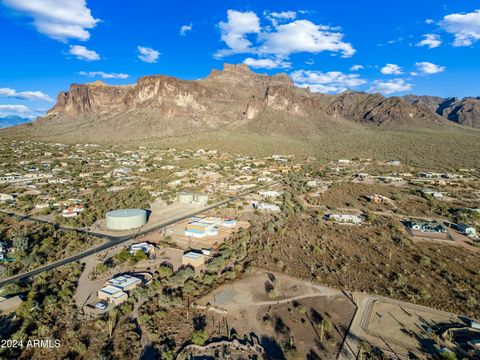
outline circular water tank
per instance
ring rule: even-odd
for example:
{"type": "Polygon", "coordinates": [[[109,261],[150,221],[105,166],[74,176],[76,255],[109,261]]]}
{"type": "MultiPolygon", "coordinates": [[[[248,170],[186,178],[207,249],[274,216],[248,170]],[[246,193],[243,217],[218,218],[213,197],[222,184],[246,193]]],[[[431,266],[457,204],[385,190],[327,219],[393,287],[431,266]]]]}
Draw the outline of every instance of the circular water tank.
{"type": "Polygon", "coordinates": [[[208,194],[198,194],[197,193],[196,198],[197,203],[204,204],[206,204],[208,202],[209,198],[208,194]]]}
{"type": "Polygon", "coordinates": [[[106,214],[106,227],[111,230],[126,230],[138,228],[146,224],[147,220],[147,212],[142,209],[121,209],[117,210],[111,211],[106,214]]]}
{"type": "Polygon", "coordinates": [[[189,192],[180,192],[178,195],[178,201],[181,203],[192,203],[194,200],[194,194],[189,192]]]}

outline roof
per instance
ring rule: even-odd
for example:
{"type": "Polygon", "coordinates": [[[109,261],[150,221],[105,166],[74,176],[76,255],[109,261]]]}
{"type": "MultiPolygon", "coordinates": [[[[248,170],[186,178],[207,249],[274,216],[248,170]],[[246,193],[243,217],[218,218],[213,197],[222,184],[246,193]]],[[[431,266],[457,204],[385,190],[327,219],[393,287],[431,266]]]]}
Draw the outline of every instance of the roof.
{"type": "Polygon", "coordinates": [[[122,275],[111,279],[107,281],[107,283],[117,288],[122,288],[127,287],[141,281],[140,279],[127,275],[122,275]]]}
{"type": "Polygon", "coordinates": [[[192,259],[198,259],[204,256],[203,254],[195,252],[189,252],[185,254],[182,256],[192,259]]]}
{"type": "Polygon", "coordinates": [[[120,293],[124,293],[123,292],[120,288],[110,285],[108,285],[98,290],[105,293],[109,295],[117,296],[117,297],[121,295],[120,293]]]}
{"type": "Polygon", "coordinates": [[[140,209],[121,209],[117,210],[109,211],[106,215],[109,217],[125,217],[138,216],[142,216],[146,215],[146,210],[140,209]]]}
{"type": "Polygon", "coordinates": [[[193,228],[188,228],[187,227],[186,232],[200,234],[205,234],[205,230],[201,230],[193,228]]]}

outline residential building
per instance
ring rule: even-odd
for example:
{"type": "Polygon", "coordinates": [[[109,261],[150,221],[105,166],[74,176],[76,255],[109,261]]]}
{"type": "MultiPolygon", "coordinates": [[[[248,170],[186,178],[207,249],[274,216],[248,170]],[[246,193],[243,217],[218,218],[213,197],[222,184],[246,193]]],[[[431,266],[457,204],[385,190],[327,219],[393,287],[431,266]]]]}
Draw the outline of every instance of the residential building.
{"type": "Polygon", "coordinates": [[[149,255],[155,252],[155,246],[146,242],[140,242],[142,243],[138,243],[130,245],[129,249],[129,253],[134,254],[139,251],[142,251],[148,255],[149,255]]]}
{"type": "Polygon", "coordinates": [[[430,189],[423,189],[421,190],[422,194],[423,194],[427,196],[431,196],[435,198],[439,199],[443,198],[443,193],[430,189]]]}
{"type": "Polygon", "coordinates": [[[109,285],[120,289],[123,291],[128,291],[132,290],[141,284],[141,279],[128,275],[120,275],[122,276],[115,277],[109,280],[107,280],[107,285],[109,285]]]}
{"type": "Polygon", "coordinates": [[[362,223],[362,219],[358,216],[357,215],[343,214],[329,214],[324,217],[328,220],[338,222],[336,223],[349,224],[356,224],[358,225],[362,223]]]}
{"type": "Polygon", "coordinates": [[[201,220],[199,221],[195,221],[188,223],[186,228],[185,231],[185,235],[197,238],[202,238],[208,235],[209,236],[213,236],[218,234],[218,230],[214,224],[210,222],[201,220]]]}
{"type": "Polygon", "coordinates": [[[124,302],[128,297],[127,293],[126,293],[119,288],[114,286],[108,285],[98,290],[97,295],[100,300],[105,300],[115,305],[118,305],[124,302]]]}
{"type": "Polygon", "coordinates": [[[409,223],[409,227],[413,230],[415,230],[427,233],[447,233],[447,229],[445,225],[437,221],[423,221],[421,222],[413,221],[409,223]]]}
{"type": "Polygon", "coordinates": [[[457,230],[461,232],[463,234],[469,237],[473,237],[473,238],[477,237],[476,229],[475,228],[464,223],[458,223],[460,224],[456,224],[456,226],[457,230]]]}
{"type": "Polygon", "coordinates": [[[259,202],[257,203],[253,203],[252,205],[256,210],[268,212],[278,212],[281,210],[279,206],[275,204],[263,203],[264,202],[259,202]]]}

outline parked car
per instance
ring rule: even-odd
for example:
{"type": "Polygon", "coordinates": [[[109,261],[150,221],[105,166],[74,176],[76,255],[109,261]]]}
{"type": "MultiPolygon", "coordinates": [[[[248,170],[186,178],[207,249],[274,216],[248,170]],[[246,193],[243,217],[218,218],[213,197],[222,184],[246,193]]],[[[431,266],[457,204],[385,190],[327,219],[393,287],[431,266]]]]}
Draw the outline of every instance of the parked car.
{"type": "Polygon", "coordinates": [[[108,303],[107,302],[102,300],[103,301],[99,301],[95,306],[97,309],[104,310],[108,307],[108,303]]]}

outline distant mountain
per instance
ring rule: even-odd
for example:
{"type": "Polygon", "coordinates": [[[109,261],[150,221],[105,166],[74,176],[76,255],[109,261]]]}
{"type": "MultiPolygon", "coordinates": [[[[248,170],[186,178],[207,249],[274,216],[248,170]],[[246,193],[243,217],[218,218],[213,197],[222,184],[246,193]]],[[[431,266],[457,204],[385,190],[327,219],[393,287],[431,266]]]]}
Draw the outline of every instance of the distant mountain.
{"type": "Polygon", "coordinates": [[[447,121],[425,106],[418,106],[401,97],[386,98],[381,95],[350,91],[336,95],[313,93],[307,89],[296,87],[291,78],[284,74],[268,75],[254,73],[246,66],[225,64],[223,70],[213,70],[208,77],[199,80],[187,81],[167,76],[157,75],[140,78],[136,84],[121,86],[111,86],[99,81],[86,84],[72,84],[69,90],[59,94],[55,106],[43,117],[26,126],[12,128],[18,134],[38,138],[72,141],[82,140],[97,142],[118,142],[129,140],[172,137],[218,131],[235,134],[243,131],[263,135],[278,135],[293,138],[313,137],[342,129],[352,129],[359,126],[370,125],[387,128],[406,127],[436,127],[449,126],[447,121]]]}
{"type": "Polygon", "coordinates": [[[408,95],[403,98],[408,102],[412,104],[426,107],[447,119],[456,123],[475,128],[480,128],[480,97],[467,97],[462,99],[452,98],[445,98],[429,96],[424,96],[408,95]]]}
{"type": "Polygon", "coordinates": [[[9,115],[11,116],[0,117],[0,128],[4,128],[18,125],[31,121],[31,119],[21,117],[17,115],[9,115]]]}

